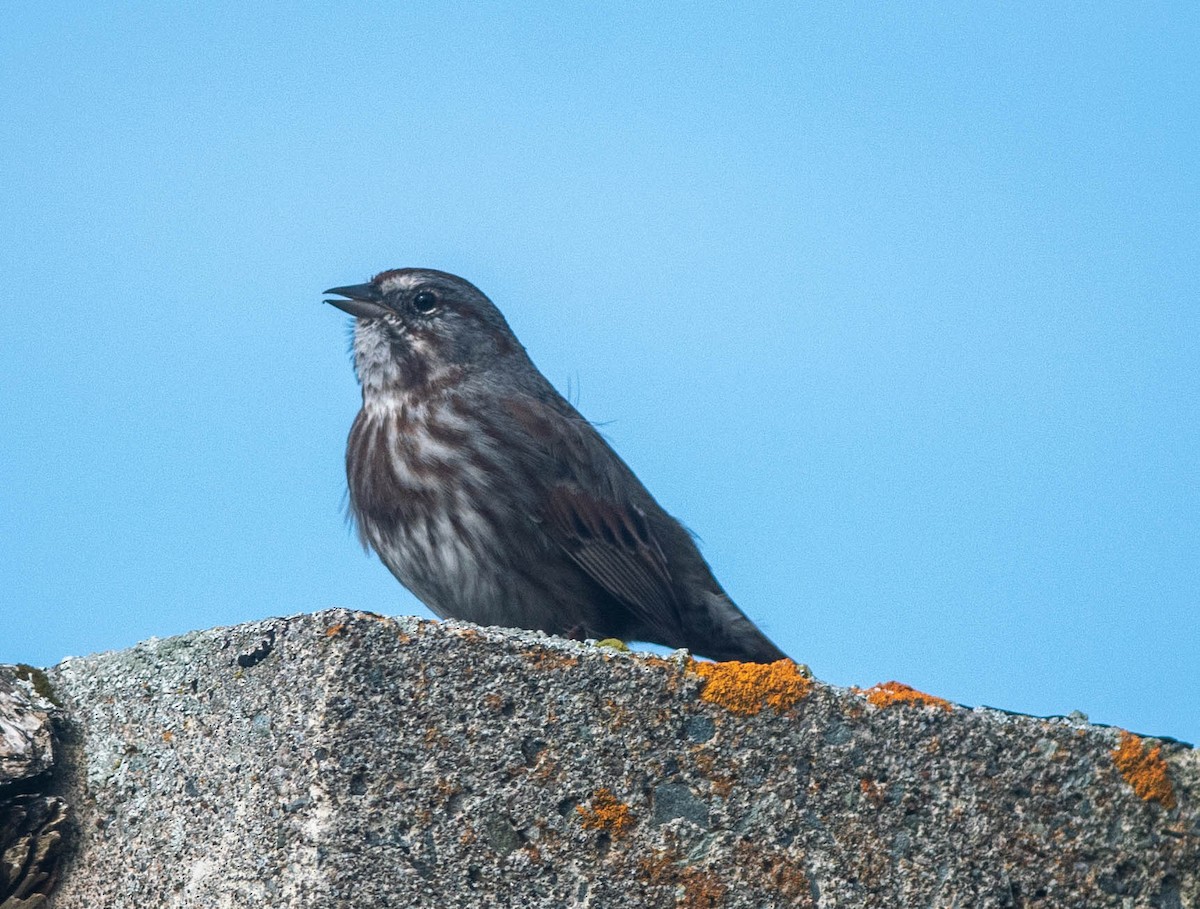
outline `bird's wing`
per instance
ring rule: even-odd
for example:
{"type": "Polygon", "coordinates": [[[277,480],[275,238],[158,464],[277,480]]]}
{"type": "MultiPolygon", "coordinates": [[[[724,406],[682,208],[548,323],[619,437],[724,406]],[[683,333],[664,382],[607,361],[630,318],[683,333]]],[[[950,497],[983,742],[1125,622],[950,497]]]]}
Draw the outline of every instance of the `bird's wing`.
{"type": "Polygon", "coordinates": [[[534,438],[553,441],[543,450],[546,485],[542,491],[540,512],[533,516],[563,551],[604,589],[665,640],[677,637],[680,620],[675,587],[668,562],[645,510],[636,503],[641,496],[653,503],[635,476],[593,427],[563,400],[556,408],[528,399],[509,401],[508,411],[534,438]]]}
{"type": "Polygon", "coordinates": [[[550,488],[544,511],[544,527],[563,550],[589,575],[649,626],[660,630],[669,638],[678,626],[678,609],[669,568],[662,550],[652,533],[643,511],[633,504],[618,504],[598,498],[573,485],[562,483],[550,488]]]}

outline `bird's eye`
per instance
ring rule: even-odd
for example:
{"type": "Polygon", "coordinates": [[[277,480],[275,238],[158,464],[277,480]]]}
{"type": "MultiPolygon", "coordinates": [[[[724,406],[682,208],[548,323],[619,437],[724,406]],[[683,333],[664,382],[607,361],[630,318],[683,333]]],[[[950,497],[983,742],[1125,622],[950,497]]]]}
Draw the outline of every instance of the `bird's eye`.
{"type": "Polygon", "coordinates": [[[427,315],[436,310],[439,302],[436,294],[431,291],[422,291],[413,296],[413,306],[416,311],[427,315]]]}

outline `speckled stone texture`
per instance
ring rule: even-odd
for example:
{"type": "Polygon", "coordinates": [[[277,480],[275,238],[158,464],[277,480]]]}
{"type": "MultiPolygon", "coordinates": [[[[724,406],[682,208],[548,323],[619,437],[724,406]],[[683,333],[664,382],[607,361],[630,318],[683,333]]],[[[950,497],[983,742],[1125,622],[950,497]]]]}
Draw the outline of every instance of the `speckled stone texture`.
{"type": "Polygon", "coordinates": [[[1200,760],[1188,746],[1167,742],[1135,769],[1144,777],[1165,769],[1170,799],[1139,797],[1113,759],[1122,739],[1118,730],[955,707],[870,703],[864,693],[817,684],[795,705],[744,716],[701,698],[706,682],[685,658],[652,658],[516,632],[336,610],[147,642],[128,651],[66,661],[48,675],[68,713],[65,794],[76,812],[75,848],[51,907],[690,907],[1188,907],[1200,905],[1200,760]]]}

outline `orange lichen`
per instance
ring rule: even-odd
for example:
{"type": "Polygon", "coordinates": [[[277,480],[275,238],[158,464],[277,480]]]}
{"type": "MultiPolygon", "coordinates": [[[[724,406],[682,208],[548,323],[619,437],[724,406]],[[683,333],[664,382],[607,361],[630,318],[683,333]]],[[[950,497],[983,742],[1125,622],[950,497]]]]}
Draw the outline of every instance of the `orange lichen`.
{"type": "Polygon", "coordinates": [[[876,685],[865,692],[867,700],[870,704],[880,707],[885,707],[897,704],[909,704],[917,706],[936,707],[948,712],[952,710],[951,703],[943,699],[918,691],[907,685],[894,681],[888,681],[876,685]]]}
{"type": "Polygon", "coordinates": [[[639,655],[640,662],[644,665],[672,672],[677,671],[680,667],[679,662],[655,656],[644,655],[639,655]]]}
{"type": "Polygon", "coordinates": [[[718,772],[716,768],[716,761],[713,755],[700,749],[704,747],[700,745],[697,749],[693,749],[695,763],[702,776],[710,782],[713,792],[723,798],[728,798],[733,789],[735,781],[733,776],[718,772]]]}
{"type": "Polygon", "coordinates": [[[797,907],[813,907],[811,885],[802,868],[798,867],[793,856],[784,851],[757,843],[743,842],[735,846],[735,859],[739,867],[748,871],[758,869],[759,887],[766,889],[775,897],[775,904],[797,907]]]}
{"type": "Polygon", "coordinates": [[[1141,738],[1122,729],[1119,747],[1112,752],[1114,762],[1124,778],[1142,800],[1155,800],[1168,809],[1176,807],[1176,798],[1168,774],[1167,765],[1161,754],[1161,745],[1156,745],[1147,751],[1141,738]]]}
{"type": "Polygon", "coordinates": [[[717,874],[710,870],[702,870],[688,867],[679,874],[679,880],[682,890],[676,904],[679,909],[715,909],[721,905],[724,899],[726,889],[717,874]]]}
{"type": "Polygon", "coordinates": [[[600,788],[593,794],[590,807],[577,806],[576,811],[581,817],[582,826],[586,829],[593,829],[605,831],[614,836],[619,836],[625,833],[633,826],[635,819],[628,805],[621,803],[608,788],[600,788]]]}
{"type": "Polygon", "coordinates": [[[574,667],[580,662],[578,657],[549,649],[540,648],[526,652],[523,656],[533,669],[540,671],[547,671],[553,669],[561,669],[574,667]]]}
{"type": "Polygon", "coordinates": [[[340,635],[346,627],[346,623],[342,622],[339,622],[326,629],[325,634],[328,637],[334,637],[340,635]]]}
{"type": "Polygon", "coordinates": [[[812,686],[811,680],[803,675],[793,661],[785,659],[768,664],[733,662],[711,663],[692,662],[690,669],[706,680],[700,699],[742,715],[755,715],[768,705],[781,712],[793,706],[808,694],[812,686]]]}
{"type": "Polygon", "coordinates": [[[653,849],[650,853],[639,858],[637,862],[637,869],[640,876],[656,883],[666,880],[672,883],[675,879],[673,865],[680,860],[680,855],[673,849],[653,849]]]}
{"type": "Polygon", "coordinates": [[[608,697],[605,701],[606,710],[609,715],[608,724],[609,728],[614,731],[631,726],[636,719],[635,714],[616,700],[608,697]]]}
{"type": "Polygon", "coordinates": [[[679,691],[686,674],[682,671],[686,666],[677,659],[670,660],[654,656],[646,656],[638,655],[639,662],[643,665],[658,670],[663,670],[666,674],[664,688],[668,693],[675,694],[679,691]]]}
{"type": "Polygon", "coordinates": [[[173,731],[169,730],[165,730],[161,733],[161,737],[163,741],[169,743],[173,740],[174,736],[173,731]]]}
{"type": "Polygon", "coordinates": [[[861,795],[873,808],[878,809],[882,806],[886,795],[886,785],[868,778],[861,778],[859,783],[861,795]]]}
{"type": "Polygon", "coordinates": [[[683,866],[684,858],[674,849],[656,849],[638,859],[637,874],[656,888],[675,888],[675,909],[715,909],[722,904],[727,890],[719,877],[713,870],[683,866]]]}

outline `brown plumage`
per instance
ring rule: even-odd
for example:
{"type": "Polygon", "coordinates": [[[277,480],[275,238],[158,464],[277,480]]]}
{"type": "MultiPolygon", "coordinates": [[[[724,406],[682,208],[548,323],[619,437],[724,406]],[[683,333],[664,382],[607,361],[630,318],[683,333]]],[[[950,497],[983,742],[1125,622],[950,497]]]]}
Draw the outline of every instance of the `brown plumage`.
{"type": "Polygon", "coordinates": [[[395,269],[376,276],[370,283],[327,290],[346,299],[327,301],[357,317],[354,342],[355,366],[363,390],[363,405],[349,436],[346,457],[351,509],[364,544],[375,550],[394,575],[438,615],[486,624],[525,627],[573,637],[619,637],[685,648],[715,659],[772,661],[785,655],[752,624],[722,590],[688,532],[660,506],[595,429],[537,371],[497,308],[477,288],[459,277],[427,269],[395,269]]]}

